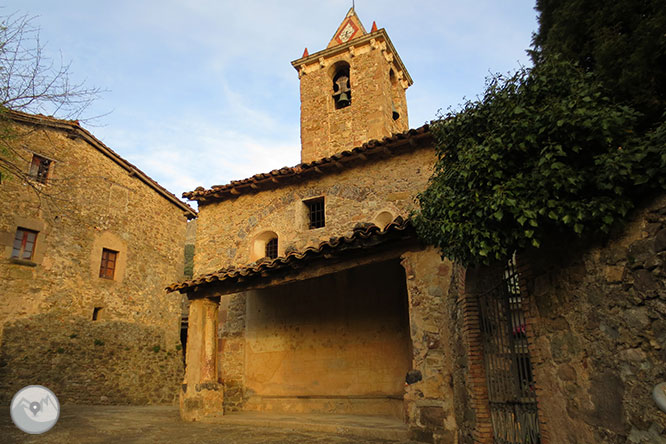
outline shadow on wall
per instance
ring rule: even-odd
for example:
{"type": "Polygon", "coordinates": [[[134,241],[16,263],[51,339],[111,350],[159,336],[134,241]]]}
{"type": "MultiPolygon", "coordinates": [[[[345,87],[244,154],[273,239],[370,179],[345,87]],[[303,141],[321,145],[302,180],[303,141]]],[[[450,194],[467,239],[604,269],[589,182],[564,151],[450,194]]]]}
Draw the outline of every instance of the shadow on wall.
{"type": "Polygon", "coordinates": [[[183,375],[183,366],[181,352],[175,344],[165,344],[164,336],[157,328],[119,321],[95,321],[60,313],[50,312],[21,319],[5,324],[0,351],[0,404],[9,404],[14,393],[25,385],[38,384],[50,388],[62,403],[95,404],[174,404],[177,400],[178,391],[183,375]]]}

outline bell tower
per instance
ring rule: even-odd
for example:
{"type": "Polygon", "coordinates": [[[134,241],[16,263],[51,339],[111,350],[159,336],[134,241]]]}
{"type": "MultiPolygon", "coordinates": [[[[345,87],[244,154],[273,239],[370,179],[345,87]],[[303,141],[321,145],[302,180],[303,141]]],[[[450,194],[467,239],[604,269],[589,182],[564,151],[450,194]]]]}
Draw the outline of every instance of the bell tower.
{"type": "Polygon", "coordinates": [[[352,7],[338,28],[326,49],[310,54],[306,49],[302,57],[292,62],[299,75],[301,100],[301,162],[308,162],[359,146],[372,139],[379,139],[409,130],[405,90],[412,84],[412,80],[384,29],[377,29],[375,23],[368,34],[352,7]]]}

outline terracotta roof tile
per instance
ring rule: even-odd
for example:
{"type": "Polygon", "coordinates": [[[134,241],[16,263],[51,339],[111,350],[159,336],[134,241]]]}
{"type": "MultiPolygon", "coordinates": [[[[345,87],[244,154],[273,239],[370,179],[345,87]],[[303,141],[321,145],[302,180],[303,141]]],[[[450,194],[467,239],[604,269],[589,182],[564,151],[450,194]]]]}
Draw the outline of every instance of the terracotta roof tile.
{"type": "Polygon", "coordinates": [[[331,238],[330,240],[322,242],[316,247],[309,247],[299,252],[291,252],[283,256],[270,260],[262,260],[242,266],[229,266],[212,273],[206,274],[187,281],[173,284],[166,288],[167,292],[179,291],[183,294],[188,290],[218,282],[237,282],[241,279],[259,275],[265,277],[281,269],[300,267],[307,265],[318,259],[326,259],[332,256],[339,257],[341,254],[355,252],[392,241],[413,238],[414,230],[410,221],[398,217],[383,229],[371,223],[359,224],[355,227],[351,235],[331,238]]]}
{"type": "Polygon", "coordinates": [[[225,185],[214,185],[209,190],[199,186],[193,191],[183,193],[183,197],[204,204],[208,202],[225,200],[244,193],[256,192],[318,175],[340,171],[340,169],[352,167],[358,159],[362,161],[380,159],[382,154],[387,155],[397,155],[411,151],[418,147],[425,147],[432,138],[429,125],[427,125],[385,138],[380,141],[374,140],[365,143],[361,146],[310,162],[299,164],[293,167],[285,167],[265,173],[257,174],[249,178],[241,180],[234,180],[225,185]]]}

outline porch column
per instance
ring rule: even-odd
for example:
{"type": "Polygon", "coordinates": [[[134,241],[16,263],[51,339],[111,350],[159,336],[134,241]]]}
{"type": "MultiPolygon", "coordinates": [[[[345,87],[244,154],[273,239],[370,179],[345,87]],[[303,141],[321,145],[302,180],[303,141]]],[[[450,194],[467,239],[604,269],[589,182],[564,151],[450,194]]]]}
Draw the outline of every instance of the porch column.
{"type": "Polygon", "coordinates": [[[185,376],[180,393],[180,411],[182,419],[186,421],[197,421],[207,416],[223,414],[223,393],[222,384],[218,383],[217,372],[217,325],[219,298],[207,298],[191,299],[190,304],[188,321],[188,333],[185,376]]]}
{"type": "Polygon", "coordinates": [[[202,336],[203,349],[201,355],[201,365],[199,381],[202,383],[217,382],[217,367],[216,363],[217,359],[217,330],[218,308],[219,302],[207,299],[202,299],[203,303],[202,312],[203,310],[203,338],[202,336]]]}

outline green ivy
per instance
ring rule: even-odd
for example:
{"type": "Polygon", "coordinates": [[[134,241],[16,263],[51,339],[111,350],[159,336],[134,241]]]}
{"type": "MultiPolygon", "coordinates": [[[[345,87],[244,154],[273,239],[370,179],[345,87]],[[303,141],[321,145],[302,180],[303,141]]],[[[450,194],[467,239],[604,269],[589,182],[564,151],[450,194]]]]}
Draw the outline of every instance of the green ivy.
{"type": "Polygon", "coordinates": [[[538,247],[553,233],[568,233],[583,236],[609,231],[614,224],[623,221],[640,196],[648,190],[666,189],[666,128],[663,124],[647,134],[638,135],[634,129],[641,115],[629,107],[614,103],[604,95],[602,86],[594,77],[568,62],[552,58],[531,69],[522,69],[510,77],[495,76],[488,81],[484,97],[465,103],[460,111],[450,113],[433,123],[432,129],[437,141],[438,162],[428,188],[418,196],[421,209],[412,215],[417,231],[423,239],[439,247],[443,255],[466,264],[486,263],[507,258],[512,252],[530,246],[538,247]]]}

